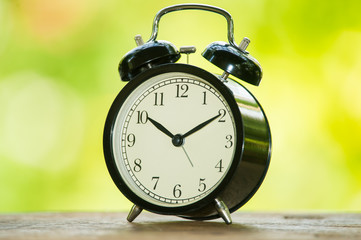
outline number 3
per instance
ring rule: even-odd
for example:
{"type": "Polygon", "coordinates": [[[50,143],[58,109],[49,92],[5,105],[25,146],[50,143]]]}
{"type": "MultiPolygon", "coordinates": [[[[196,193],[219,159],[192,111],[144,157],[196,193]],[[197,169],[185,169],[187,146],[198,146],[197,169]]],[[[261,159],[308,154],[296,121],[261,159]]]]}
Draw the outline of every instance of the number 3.
{"type": "Polygon", "coordinates": [[[231,148],[233,145],[232,137],[233,139],[232,135],[228,135],[226,136],[227,144],[226,143],[225,148],[231,148]]]}

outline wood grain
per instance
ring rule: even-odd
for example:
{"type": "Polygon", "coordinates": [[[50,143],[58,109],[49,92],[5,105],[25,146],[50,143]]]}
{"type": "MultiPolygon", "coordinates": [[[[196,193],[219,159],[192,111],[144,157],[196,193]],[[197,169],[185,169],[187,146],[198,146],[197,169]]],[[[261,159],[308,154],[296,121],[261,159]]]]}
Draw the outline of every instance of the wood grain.
{"type": "Polygon", "coordinates": [[[125,220],[127,213],[38,213],[16,214],[0,214],[0,239],[123,239],[147,239],[151,240],[158,239],[180,239],[184,240],[195,239],[205,239],[209,240],[216,239],[240,239],[244,240],[253,239],[260,239],[264,240],[273,239],[322,239],[361,239],[361,213],[327,214],[319,214],[313,213],[309,214],[275,213],[232,213],[233,225],[227,225],[221,220],[199,222],[187,220],[172,216],[165,216],[144,212],[133,223],[129,223],[125,220]]]}

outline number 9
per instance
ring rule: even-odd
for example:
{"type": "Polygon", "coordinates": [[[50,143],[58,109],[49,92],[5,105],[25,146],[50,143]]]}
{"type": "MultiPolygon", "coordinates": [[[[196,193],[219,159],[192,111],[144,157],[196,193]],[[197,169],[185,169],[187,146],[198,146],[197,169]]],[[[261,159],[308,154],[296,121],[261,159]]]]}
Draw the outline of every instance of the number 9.
{"type": "Polygon", "coordinates": [[[135,135],[131,133],[131,135],[130,133],[127,137],[128,144],[128,147],[133,147],[135,143],[135,135]]]}

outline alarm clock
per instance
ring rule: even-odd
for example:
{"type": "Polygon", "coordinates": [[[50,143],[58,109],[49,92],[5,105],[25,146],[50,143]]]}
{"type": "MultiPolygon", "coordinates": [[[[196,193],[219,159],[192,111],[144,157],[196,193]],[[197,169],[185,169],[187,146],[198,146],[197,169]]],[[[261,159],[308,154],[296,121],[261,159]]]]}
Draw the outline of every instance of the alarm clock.
{"type": "Polygon", "coordinates": [[[205,4],[180,4],[164,8],[155,15],[151,38],[145,44],[140,35],[135,37],[137,47],[127,53],[120,62],[118,70],[122,81],[128,82],[119,93],[110,108],[104,127],[103,146],[106,164],[111,177],[118,189],[134,204],[126,220],[131,222],[144,210],[159,214],[172,215],[195,220],[203,220],[221,218],[228,224],[232,222],[230,213],[234,212],[247,202],[259,188],[266,174],[269,165],[271,152],[271,137],[269,125],[265,113],[256,98],[242,85],[228,76],[231,75],[250,84],[259,86],[262,76],[262,70],[259,64],[246,50],[250,39],[244,38],[239,46],[235,43],[233,35],[233,21],[231,15],[223,9],[205,4]],[[162,16],[168,13],[181,10],[203,10],[219,14],[227,18],[228,42],[212,42],[202,53],[203,57],[224,71],[223,75],[216,75],[194,65],[177,63],[183,53],[188,55],[195,52],[196,48],[192,46],[176,48],[171,42],[157,39],[159,22],[162,16]]]}

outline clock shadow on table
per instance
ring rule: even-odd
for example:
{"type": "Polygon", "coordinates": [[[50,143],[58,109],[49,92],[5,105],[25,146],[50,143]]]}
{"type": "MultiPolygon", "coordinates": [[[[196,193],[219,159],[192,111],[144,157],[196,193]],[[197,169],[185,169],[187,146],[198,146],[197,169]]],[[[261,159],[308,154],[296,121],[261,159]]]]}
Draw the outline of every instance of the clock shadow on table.
{"type": "Polygon", "coordinates": [[[131,223],[128,230],[132,232],[166,232],[173,233],[180,232],[185,233],[210,234],[214,235],[215,234],[236,233],[254,231],[254,227],[243,224],[235,223],[228,225],[220,220],[216,221],[189,221],[185,220],[183,221],[177,221],[145,222],[135,222],[131,223]]]}

